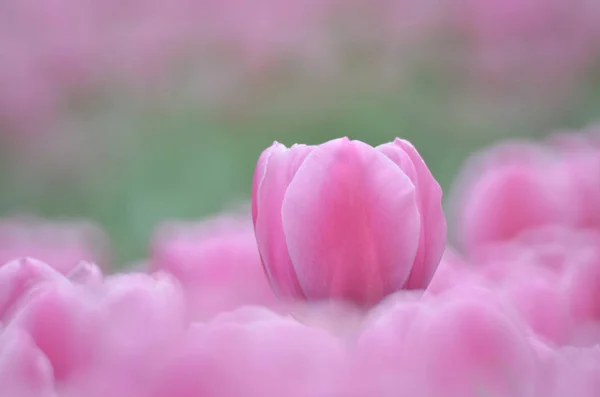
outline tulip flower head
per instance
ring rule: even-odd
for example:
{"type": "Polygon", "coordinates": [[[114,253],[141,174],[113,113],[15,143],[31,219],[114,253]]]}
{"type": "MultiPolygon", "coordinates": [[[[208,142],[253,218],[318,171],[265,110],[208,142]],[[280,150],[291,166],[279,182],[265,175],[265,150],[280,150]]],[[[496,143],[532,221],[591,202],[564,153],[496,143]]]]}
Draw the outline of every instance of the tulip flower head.
{"type": "Polygon", "coordinates": [[[445,247],[446,222],[441,207],[441,190],[417,151],[409,142],[399,140],[374,148],[362,142],[341,138],[317,146],[295,145],[289,149],[276,142],[260,156],[255,173],[253,192],[253,217],[257,241],[265,270],[274,288],[283,296],[311,300],[333,299],[350,301],[360,305],[373,305],[389,294],[404,288],[423,288],[429,283],[445,247]]]}

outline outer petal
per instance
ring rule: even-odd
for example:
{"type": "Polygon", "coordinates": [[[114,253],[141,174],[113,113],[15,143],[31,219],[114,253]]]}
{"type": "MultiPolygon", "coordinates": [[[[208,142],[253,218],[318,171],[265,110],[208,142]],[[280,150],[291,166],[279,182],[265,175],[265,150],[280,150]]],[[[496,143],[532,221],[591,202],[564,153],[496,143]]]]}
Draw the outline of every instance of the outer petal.
{"type": "Polygon", "coordinates": [[[0,395],[16,397],[54,397],[54,382],[50,363],[25,332],[17,329],[0,331],[0,395]]]}
{"type": "Polygon", "coordinates": [[[69,283],[46,283],[38,286],[24,301],[9,324],[9,329],[16,328],[26,330],[35,343],[48,359],[52,367],[54,376],[57,381],[65,381],[82,369],[86,368],[92,359],[96,341],[98,337],[98,318],[95,314],[93,303],[82,290],[69,283]]]}
{"type": "Polygon", "coordinates": [[[266,172],[266,168],[268,159],[273,151],[277,151],[281,146],[278,142],[274,142],[273,145],[262,152],[258,160],[253,177],[252,194],[252,218],[254,226],[256,226],[256,222],[258,211],[258,207],[257,192],[266,172]]]}
{"type": "Polygon", "coordinates": [[[391,142],[377,146],[375,149],[382,153],[395,163],[410,179],[417,187],[418,178],[417,171],[413,162],[406,151],[398,144],[399,139],[396,138],[395,142],[391,142]]]}
{"type": "Polygon", "coordinates": [[[447,233],[447,225],[442,206],[442,190],[418,152],[410,142],[398,138],[392,143],[377,148],[398,165],[411,179],[417,188],[417,198],[421,215],[421,233],[419,247],[416,259],[407,284],[408,288],[425,288],[432,278],[444,252],[447,233]]]}
{"type": "Polygon", "coordinates": [[[348,299],[361,304],[374,304],[387,295],[403,287],[409,274],[417,250],[420,225],[414,185],[406,175],[388,159],[366,144],[345,138],[328,142],[318,147],[306,160],[295,176],[286,193],[282,209],[283,224],[288,248],[301,286],[307,297],[318,299],[330,297],[348,299]]]}
{"type": "Polygon", "coordinates": [[[288,149],[283,145],[276,143],[271,149],[262,181],[257,189],[254,201],[256,208],[255,231],[257,243],[265,270],[274,289],[281,295],[298,297],[303,295],[289,256],[282,225],[281,211],[284,195],[296,172],[308,154],[312,151],[314,147],[303,145],[295,145],[288,149]]]}
{"type": "Polygon", "coordinates": [[[6,316],[13,310],[15,305],[34,287],[40,283],[48,281],[62,282],[67,280],[63,276],[50,266],[44,263],[31,258],[21,258],[10,262],[0,267],[0,321],[4,321],[6,316]]]}

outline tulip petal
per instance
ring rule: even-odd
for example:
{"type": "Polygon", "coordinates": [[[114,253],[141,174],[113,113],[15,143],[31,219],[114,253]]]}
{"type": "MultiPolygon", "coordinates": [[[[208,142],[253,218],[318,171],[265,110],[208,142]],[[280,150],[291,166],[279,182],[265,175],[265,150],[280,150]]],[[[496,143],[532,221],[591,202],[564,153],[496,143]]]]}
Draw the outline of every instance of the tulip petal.
{"type": "Polygon", "coordinates": [[[415,169],[416,178],[412,179],[417,188],[417,198],[419,202],[422,219],[421,238],[416,260],[407,283],[407,288],[424,288],[431,280],[441,259],[445,248],[447,232],[447,226],[442,206],[442,190],[415,147],[408,141],[397,138],[393,144],[409,157],[415,169]]]}
{"type": "Polygon", "coordinates": [[[51,365],[29,336],[23,331],[18,329],[0,330],[0,395],[16,397],[54,397],[54,381],[51,365]]]}
{"type": "Polygon", "coordinates": [[[254,226],[256,226],[256,221],[258,213],[258,204],[257,195],[259,187],[265,175],[267,166],[268,160],[272,152],[277,150],[281,146],[278,142],[274,142],[272,146],[262,152],[258,160],[253,177],[252,194],[252,218],[254,226]]]}
{"type": "Polygon", "coordinates": [[[270,154],[265,164],[265,172],[257,189],[255,202],[256,208],[255,233],[264,268],[273,288],[277,289],[277,293],[284,296],[303,296],[302,292],[289,256],[282,225],[281,209],[284,196],[287,189],[297,170],[313,148],[305,145],[295,145],[288,149],[283,145],[276,143],[270,149],[270,154]]]}
{"type": "Polygon", "coordinates": [[[331,297],[349,299],[358,303],[374,304],[388,294],[402,288],[408,276],[415,257],[418,244],[420,224],[414,185],[407,176],[386,157],[364,143],[343,138],[331,141],[317,147],[300,168],[291,183],[285,196],[282,208],[282,218],[288,248],[301,286],[307,297],[319,299],[331,297]]]}

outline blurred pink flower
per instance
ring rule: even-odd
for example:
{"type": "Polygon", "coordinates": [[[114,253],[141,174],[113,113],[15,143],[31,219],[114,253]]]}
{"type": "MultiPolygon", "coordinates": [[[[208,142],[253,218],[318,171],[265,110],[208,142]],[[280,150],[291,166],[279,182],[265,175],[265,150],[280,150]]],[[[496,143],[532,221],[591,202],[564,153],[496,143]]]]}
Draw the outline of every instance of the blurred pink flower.
{"type": "Polygon", "coordinates": [[[556,164],[557,157],[543,147],[531,143],[513,142],[500,145],[476,155],[466,163],[455,187],[453,198],[454,219],[458,236],[463,249],[468,253],[485,244],[512,239],[524,230],[554,224],[571,224],[575,222],[576,214],[568,182],[568,173],[556,164]]]}
{"type": "MultiPolygon", "coordinates": [[[[600,324],[600,309],[598,297],[600,293],[600,251],[597,232],[576,230],[560,227],[547,227],[525,231],[511,241],[493,244],[481,247],[472,255],[471,260],[474,265],[457,267],[460,272],[454,274],[454,278],[443,277],[445,273],[435,277],[431,285],[436,286],[445,280],[441,292],[474,285],[490,290],[498,297],[508,302],[538,337],[549,343],[560,346],[575,343],[590,345],[600,340],[600,333],[595,328],[595,324],[600,324]]],[[[447,265],[442,262],[440,269],[444,269],[447,265]]]]}
{"type": "Polygon", "coordinates": [[[30,293],[19,302],[12,316],[8,321],[9,327],[25,330],[50,362],[55,380],[61,382],[73,376],[79,371],[89,366],[92,359],[93,351],[97,346],[90,342],[99,338],[95,333],[100,332],[99,321],[101,317],[94,313],[94,303],[86,293],[66,279],[39,283],[30,293]]]}
{"type": "Polygon", "coordinates": [[[34,287],[38,284],[47,281],[60,280],[64,277],[54,269],[42,262],[29,258],[20,258],[0,266],[0,322],[4,322],[6,317],[14,308],[15,304],[27,294],[34,287]]]}
{"type": "Polygon", "coordinates": [[[295,145],[288,149],[277,142],[260,156],[255,174],[253,193],[253,214],[257,241],[266,271],[277,292],[285,296],[315,300],[330,298],[352,301],[361,305],[373,305],[389,294],[403,288],[423,288],[428,284],[438,264],[445,245],[446,223],[441,207],[441,189],[412,145],[401,140],[375,148],[363,143],[342,138],[316,146],[295,145]]]}
{"type": "Polygon", "coordinates": [[[269,284],[262,266],[250,217],[246,219],[240,215],[223,216],[197,223],[175,222],[161,226],[154,239],[151,257],[151,270],[164,270],[174,275],[180,281],[187,292],[196,315],[203,317],[234,309],[243,305],[253,305],[274,306],[277,302],[269,284]]]}
{"type": "Polygon", "coordinates": [[[476,396],[481,394],[523,396],[529,395],[535,383],[534,373],[535,367],[534,357],[527,340],[524,326],[509,313],[502,313],[506,302],[497,302],[491,293],[474,289],[464,288],[443,296],[413,301],[400,302],[368,325],[358,342],[358,356],[364,370],[376,379],[390,395],[399,395],[438,396],[476,396]]]}

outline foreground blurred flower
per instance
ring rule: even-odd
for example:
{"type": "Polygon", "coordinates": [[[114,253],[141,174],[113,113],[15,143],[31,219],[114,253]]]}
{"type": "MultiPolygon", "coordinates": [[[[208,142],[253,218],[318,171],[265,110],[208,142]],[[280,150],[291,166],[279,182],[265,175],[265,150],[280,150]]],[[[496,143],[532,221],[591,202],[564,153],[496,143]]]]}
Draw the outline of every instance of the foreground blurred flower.
{"type": "Polygon", "coordinates": [[[373,377],[397,393],[391,395],[444,396],[527,396],[533,384],[533,357],[527,341],[524,325],[507,310],[506,303],[485,290],[467,286],[442,296],[411,301],[399,301],[378,316],[374,316],[366,322],[364,332],[358,340],[358,355],[360,364],[367,377],[373,377]]]}
{"type": "Polygon", "coordinates": [[[341,138],[316,146],[294,145],[290,149],[276,142],[260,156],[255,173],[253,191],[253,217],[258,245],[266,272],[273,286],[281,295],[314,300],[331,298],[351,301],[361,305],[374,305],[387,295],[403,288],[423,288],[428,284],[444,250],[446,226],[441,206],[442,191],[416,150],[409,142],[400,140],[374,148],[362,142],[341,138]]]}
{"type": "Polygon", "coordinates": [[[338,390],[344,385],[343,373],[350,357],[340,340],[322,330],[307,327],[292,320],[274,315],[267,316],[263,314],[247,321],[217,321],[202,325],[195,325],[173,346],[172,353],[167,356],[152,397],[191,397],[207,395],[218,397],[242,396],[271,397],[288,396],[292,397],[345,395],[338,390]]]}
{"type": "Polygon", "coordinates": [[[53,384],[52,368],[44,356],[35,345],[29,336],[20,330],[0,330],[0,395],[4,396],[25,397],[51,397],[55,396],[53,384]]]}

